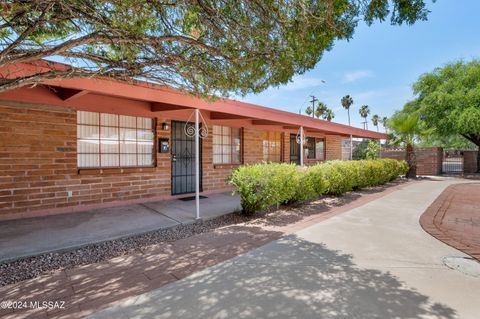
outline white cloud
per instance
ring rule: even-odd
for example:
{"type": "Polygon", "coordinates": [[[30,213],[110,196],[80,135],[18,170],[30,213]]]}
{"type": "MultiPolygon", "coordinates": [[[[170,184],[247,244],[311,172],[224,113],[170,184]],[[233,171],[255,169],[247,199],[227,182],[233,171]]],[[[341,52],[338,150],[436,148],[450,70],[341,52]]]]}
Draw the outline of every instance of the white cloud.
{"type": "Polygon", "coordinates": [[[368,70],[356,70],[358,71],[354,71],[345,73],[343,78],[345,83],[352,82],[353,82],[361,79],[370,77],[373,75],[372,71],[368,70]]]}

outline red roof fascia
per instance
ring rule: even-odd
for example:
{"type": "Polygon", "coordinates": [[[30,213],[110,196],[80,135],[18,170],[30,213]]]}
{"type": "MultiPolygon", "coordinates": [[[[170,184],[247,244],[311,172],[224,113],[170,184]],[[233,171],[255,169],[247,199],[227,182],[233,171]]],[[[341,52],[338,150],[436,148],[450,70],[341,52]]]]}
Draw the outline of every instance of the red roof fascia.
{"type": "MultiPolygon", "coordinates": [[[[257,119],[267,120],[282,123],[286,125],[301,126],[311,129],[349,136],[382,139],[387,139],[387,134],[365,130],[349,126],[280,110],[224,98],[207,100],[167,87],[146,82],[133,80],[128,82],[107,78],[96,78],[81,78],[54,80],[45,81],[44,84],[65,88],[88,91],[94,93],[144,101],[163,103],[209,111],[219,112],[257,119]]],[[[21,74],[34,74],[34,72],[44,72],[50,68],[63,69],[70,67],[64,64],[42,60],[34,63],[23,63],[19,65],[10,66],[9,75],[15,70],[17,76],[21,74]]],[[[0,70],[0,76],[6,75],[5,70],[0,70]]]]}

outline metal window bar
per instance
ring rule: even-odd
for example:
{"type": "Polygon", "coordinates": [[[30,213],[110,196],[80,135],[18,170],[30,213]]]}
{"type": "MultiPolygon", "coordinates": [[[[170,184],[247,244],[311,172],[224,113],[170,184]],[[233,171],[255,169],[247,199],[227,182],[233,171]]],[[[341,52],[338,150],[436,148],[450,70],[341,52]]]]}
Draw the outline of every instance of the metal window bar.
{"type": "Polygon", "coordinates": [[[238,135],[233,133],[234,131],[233,127],[221,126],[214,126],[213,133],[213,164],[240,164],[241,162],[242,137],[241,131],[242,130],[238,129],[238,135]],[[235,140],[237,137],[240,141],[240,149],[237,153],[235,140]],[[230,153],[224,153],[224,149],[228,148],[230,153]],[[215,146],[219,147],[220,151],[218,152],[215,151],[215,146]],[[220,142],[215,144],[216,137],[219,138],[220,142]],[[224,128],[229,129],[226,134],[224,128]],[[229,159],[225,160],[226,155],[228,155],[229,159]],[[215,127],[218,129],[216,133],[215,127]],[[219,157],[219,161],[215,159],[219,157]],[[226,143],[223,141],[228,140],[226,143]]]}
{"type": "Polygon", "coordinates": [[[79,112],[91,113],[98,114],[98,120],[96,124],[86,124],[77,122],[77,127],[98,127],[98,138],[91,138],[77,137],[77,155],[98,155],[98,166],[79,166],[77,160],[77,167],[82,169],[95,168],[100,168],[104,169],[113,168],[125,168],[146,167],[150,167],[154,166],[154,145],[155,135],[154,124],[155,122],[152,118],[150,129],[138,129],[138,119],[143,117],[131,117],[135,118],[135,128],[120,125],[120,116],[118,115],[116,126],[108,125],[101,125],[101,118],[102,114],[109,114],[107,113],[90,112],[80,111],[79,112]],[[120,152],[120,129],[126,129],[135,130],[135,153],[120,152]],[[139,132],[150,132],[152,137],[152,145],[151,152],[139,152],[138,147],[139,141],[138,136],[139,132]],[[98,152],[82,152],[78,150],[78,141],[96,141],[98,144],[98,152]],[[102,152],[102,141],[110,141],[118,141],[117,152],[102,152]],[[118,155],[118,165],[110,166],[103,166],[102,163],[103,155],[118,155]],[[115,128],[118,136],[117,139],[102,139],[102,128],[115,128]],[[135,165],[121,165],[121,155],[135,155],[135,165]],[[150,164],[141,165],[138,160],[140,155],[150,155],[151,159],[150,164]]]}
{"type": "Polygon", "coordinates": [[[282,151],[282,132],[263,132],[263,148],[264,160],[268,162],[282,162],[282,157],[281,155],[282,151]]]}

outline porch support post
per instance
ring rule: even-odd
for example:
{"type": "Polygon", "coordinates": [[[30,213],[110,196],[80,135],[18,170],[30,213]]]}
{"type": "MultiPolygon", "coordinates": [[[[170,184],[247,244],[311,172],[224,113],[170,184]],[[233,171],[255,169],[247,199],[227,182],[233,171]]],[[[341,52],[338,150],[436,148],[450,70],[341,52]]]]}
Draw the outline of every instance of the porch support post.
{"type": "Polygon", "coordinates": [[[200,158],[199,160],[200,153],[199,140],[200,136],[199,123],[199,109],[195,109],[195,188],[196,192],[195,196],[196,204],[196,219],[200,219],[200,164],[200,158]]]}
{"type": "Polygon", "coordinates": [[[300,128],[300,166],[303,167],[304,165],[304,146],[303,148],[304,142],[304,129],[302,125],[300,128]]]}
{"type": "Polygon", "coordinates": [[[350,160],[354,159],[353,158],[353,149],[352,144],[353,146],[352,139],[352,135],[350,135],[350,160]]]}

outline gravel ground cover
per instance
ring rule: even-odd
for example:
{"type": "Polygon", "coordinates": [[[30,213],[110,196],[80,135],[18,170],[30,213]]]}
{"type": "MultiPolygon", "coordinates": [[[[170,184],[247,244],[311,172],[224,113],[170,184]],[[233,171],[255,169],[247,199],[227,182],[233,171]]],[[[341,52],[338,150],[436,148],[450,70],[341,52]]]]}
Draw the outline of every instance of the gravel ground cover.
{"type": "Polygon", "coordinates": [[[280,227],[294,223],[306,217],[327,212],[332,208],[347,204],[366,194],[379,192],[389,187],[406,182],[402,178],[382,186],[356,191],[352,191],[340,197],[323,197],[315,200],[293,205],[274,208],[248,216],[238,212],[225,215],[212,219],[168,228],[128,237],[84,246],[70,251],[43,254],[0,264],[0,286],[4,286],[43,275],[61,269],[71,269],[81,265],[96,263],[120,256],[137,252],[149,246],[172,242],[195,235],[215,230],[219,228],[240,224],[268,227],[275,226],[280,227]]]}

